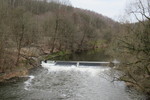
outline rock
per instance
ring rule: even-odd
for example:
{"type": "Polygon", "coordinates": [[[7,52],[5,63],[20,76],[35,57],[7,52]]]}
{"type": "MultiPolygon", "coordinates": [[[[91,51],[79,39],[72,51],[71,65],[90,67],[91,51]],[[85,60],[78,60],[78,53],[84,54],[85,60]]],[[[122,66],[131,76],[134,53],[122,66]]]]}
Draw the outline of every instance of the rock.
{"type": "Polygon", "coordinates": [[[110,67],[114,67],[116,65],[112,62],[110,62],[109,65],[110,67]]]}
{"type": "Polygon", "coordinates": [[[8,80],[15,77],[19,77],[26,76],[28,74],[28,70],[23,69],[22,71],[16,71],[8,73],[3,74],[5,75],[0,76],[0,82],[5,81],[3,80],[8,80]]]}

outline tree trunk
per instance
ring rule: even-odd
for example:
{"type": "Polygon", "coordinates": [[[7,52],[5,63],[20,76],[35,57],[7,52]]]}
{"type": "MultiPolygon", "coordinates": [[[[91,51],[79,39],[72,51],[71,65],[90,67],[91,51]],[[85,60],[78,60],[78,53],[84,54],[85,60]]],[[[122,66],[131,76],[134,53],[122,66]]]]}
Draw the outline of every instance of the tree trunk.
{"type": "Polygon", "coordinates": [[[24,25],[22,25],[22,31],[19,37],[17,38],[20,38],[18,42],[19,42],[18,45],[18,49],[17,47],[18,50],[17,55],[16,66],[18,66],[19,62],[21,49],[22,47],[21,48],[23,37],[24,39],[24,25]]]}
{"type": "Polygon", "coordinates": [[[55,43],[57,34],[59,21],[58,16],[57,14],[57,16],[56,23],[54,35],[53,40],[51,45],[52,47],[50,52],[53,53],[53,52],[55,48],[55,43]]]}

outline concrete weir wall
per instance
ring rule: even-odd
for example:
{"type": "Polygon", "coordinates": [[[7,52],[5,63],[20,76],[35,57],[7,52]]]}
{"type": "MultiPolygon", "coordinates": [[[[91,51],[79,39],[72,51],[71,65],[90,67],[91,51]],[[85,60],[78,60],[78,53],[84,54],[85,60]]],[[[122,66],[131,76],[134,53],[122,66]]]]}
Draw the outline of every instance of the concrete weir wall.
{"type": "Polygon", "coordinates": [[[89,61],[46,61],[46,63],[50,63],[50,64],[54,63],[56,65],[76,65],[77,67],[81,65],[84,66],[109,66],[110,62],[103,62],[89,61]]]}

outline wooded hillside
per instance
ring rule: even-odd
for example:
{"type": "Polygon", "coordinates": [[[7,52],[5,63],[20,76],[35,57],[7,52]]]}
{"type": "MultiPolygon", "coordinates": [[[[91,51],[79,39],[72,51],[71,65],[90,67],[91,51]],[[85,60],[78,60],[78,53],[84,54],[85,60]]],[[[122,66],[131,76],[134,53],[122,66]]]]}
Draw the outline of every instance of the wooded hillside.
{"type": "Polygon", "coordinates": [[[33,57],[41,55],[55,52],[59,51],[74,52],[80,52],[86,50],[97,48],[106,48],[108,43],[111,41],[111,36],[116,33],[115,28],[119,24],[108,18],[94,12],[89,11],[71,7],[68,2],[63,3],[58,1],[56,2],[52,1],[50,2],[38,0],[1,0],[0,3],[0,72],[4,72],[8,69],[10,70],[19,65],[20,62],[24,62],[23,58],[29,57],[33,57]]]}

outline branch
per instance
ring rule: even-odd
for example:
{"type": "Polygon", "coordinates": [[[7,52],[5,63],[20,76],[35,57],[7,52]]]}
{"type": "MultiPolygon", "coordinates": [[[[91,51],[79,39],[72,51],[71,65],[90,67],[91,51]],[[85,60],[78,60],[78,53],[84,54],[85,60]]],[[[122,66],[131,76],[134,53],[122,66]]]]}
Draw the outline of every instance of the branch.
{"type": "Polygon", "coordinates": [[[135,16],[136,20],[138,20],[141,24],[145,25],[143,21],[142,21],[137,17],[136,13],[141,13],[139,12],[132,11],[131,13],[135,16]]]}

